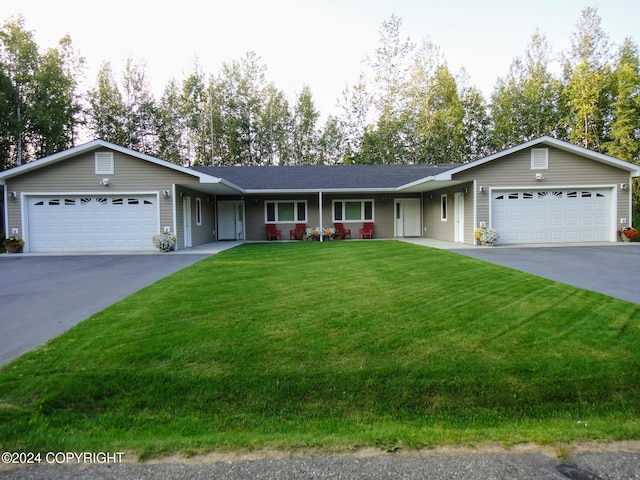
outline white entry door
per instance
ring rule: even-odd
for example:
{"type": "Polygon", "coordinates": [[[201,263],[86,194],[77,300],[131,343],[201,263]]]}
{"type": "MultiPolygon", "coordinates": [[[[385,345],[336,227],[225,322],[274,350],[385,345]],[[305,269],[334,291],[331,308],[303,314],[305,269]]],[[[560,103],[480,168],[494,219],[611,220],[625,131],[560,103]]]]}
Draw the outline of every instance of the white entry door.
{"type": "Polygon", "coordinates": [[[218,204],[218,240],[241,240],[245,239],[244,201],[220,201],[218,204]]]}
{"type": "Polygon", "coordinates": [[[185,196],[183,199],[183,210],[184,232],[184,248],[188,248],[192,247],[192,220],[191,215],[192,211],[191,206],[191,197],[185,196]]]}
{"type": "Polygon", "coordinates": [[[411,198],[409,199],[397,199],[395,202],[395,236],[400,237],[419,237],[421,225],[420,218],[420,198],[411,198]]]}

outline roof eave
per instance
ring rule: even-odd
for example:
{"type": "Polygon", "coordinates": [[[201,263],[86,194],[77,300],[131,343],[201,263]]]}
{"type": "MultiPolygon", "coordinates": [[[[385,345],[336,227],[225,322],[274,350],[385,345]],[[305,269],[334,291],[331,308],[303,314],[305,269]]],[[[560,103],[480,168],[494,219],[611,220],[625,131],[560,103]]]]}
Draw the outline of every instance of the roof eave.
{"type": "Polygon", "coordinates": [[[75,156],[101,148],[106,148],[143,160],[199,178],[201,182],[211,180],[221,180],[216,177],[203,173],[142,153],[101,140],[94,140],[89,142],[37,160],[26,164],[15,167],[0,173],[0,180],[11,178],[20,175],[24,172],[34,170],[48,166],[75,156]]]}
{"type": "Polygon", "coordinates": [[[397,191],[398,189],[394,187],[368,188],[330,188],[325,187],[321,188],[289,189],[280,189],[276,188],[268,189],[245,189],[243,193],[250,194],[299,194],[322,193],[391,193],[397,191]]]}
{"type": "Polygon", "coordinates": [[[486,157],[436,175],[437,180],[452,179],[453,175],[484,164],[489,162],[538,145],[547,145],[568,152],[578,155],[618,168],[629,171],[632,177],[637,177],[639,171],[637,165],[621,160],[581,147],[547,136],[543,136],[486,157]]]}

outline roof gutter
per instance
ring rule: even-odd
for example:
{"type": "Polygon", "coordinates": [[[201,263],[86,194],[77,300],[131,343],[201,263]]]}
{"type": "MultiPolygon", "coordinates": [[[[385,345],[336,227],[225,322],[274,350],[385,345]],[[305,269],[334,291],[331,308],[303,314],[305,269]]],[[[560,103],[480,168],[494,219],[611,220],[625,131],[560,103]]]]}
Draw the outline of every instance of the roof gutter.
{"type": "Polygon", "coordinates": [[[247,189],[243,190],[243,193],[248,194],[288,194],[333,193],[368,193],[385,192],[392,193],[398,191],[402,187],[393,187],[391,188],[388,187],[384,188],[327,188],[305,189],[247,189]]]}

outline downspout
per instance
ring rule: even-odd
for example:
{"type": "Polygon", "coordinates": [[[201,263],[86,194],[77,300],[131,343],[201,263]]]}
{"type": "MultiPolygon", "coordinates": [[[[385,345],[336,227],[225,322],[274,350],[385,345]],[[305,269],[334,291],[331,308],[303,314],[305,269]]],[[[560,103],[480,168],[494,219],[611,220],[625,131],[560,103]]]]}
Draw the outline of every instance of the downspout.
{"type": "Polygon", "coordinates": [[[322,191],[319,191],[319,224],[320,242],[323,242],[323,227],[322,216],[323,198],[322,191]]]}
{"type": "MultiPolygon", "coordinates": [[[[424,236],[424,192],[421,192],[420,211],[420,237],[423,238],[424,236]]],[[[395,217],[396,212],[394,210],[394,219],[395,217]]]]}
{"type": "MultiPolygon", "coordinates": [[[[217,204],[218,200],[217,198],[217,194],[214,193],[213,198],[213,206],[214,224],[213,237],[214,241],[218,241],[218,232],[219,234],[218,227],[219,229],[218,221],[218,217],[217,204]]],[[[245,236],[246,238],[246,233],[245,236]]]]}
{"type": "Polygon", "coordinates": [[[177,223],[176,200],[176,194],[177,192],[176,185],[175,182],[172,186],[171,201],[172,207],[172,220],[173,226],[172,224],[173,233],[176,237],[176,243],[173,250],[178,250],[178,240],[179,240],[177,232],[177,223]]]}

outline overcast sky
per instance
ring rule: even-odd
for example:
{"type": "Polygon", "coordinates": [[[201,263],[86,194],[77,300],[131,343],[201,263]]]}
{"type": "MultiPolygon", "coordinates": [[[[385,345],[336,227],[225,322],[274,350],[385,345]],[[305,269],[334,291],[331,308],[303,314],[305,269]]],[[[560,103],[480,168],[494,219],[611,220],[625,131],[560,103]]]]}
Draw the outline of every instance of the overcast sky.
{"type": "Polygon", "coordinates": [[[238,0],[183,0],[172,2],[137,0],[111,0],[107,2],[93,2],[85,0],[21,0],[0,6],[0,15],[3,21],[17,14],[24,15],[27,29],[34,31],[36,41],[41,48],[53,46],[67,33],[88,64],[87,83],[93,87],[99,65],[109,60],[119,81],[121,68],[128,57],[145,62],[152,89],[158,95],[171,77],[181,80],[192,71],[196,58],[207,75],[218,72],[223,62],[239,60],[249,51],[255,51],[268,68],[266,76],[293,101],[305,83],[310,86],[316,106],[324,116],[338,112],[335,105],[345,86],[353,84],[364,67],[363,59],[377,47],[380,24],[394,14],[402,19],[402,38],[409,37],[417,44],[427,37],[439,46],[453,74],[464,66],[474,84],[488,97],[498,77],[506,74],[512,60],[523,53],[537,27],[545,35],[556,53],[568,48],[571,35],[583,9],[589,6],[597,8],[605,31],[613,43],[620,44],[626,36],[640,42],[640,2],[636,0],[602,0],[595,2],[576,0],[543,0],[529,1],[507,0],[238,0]]]}

